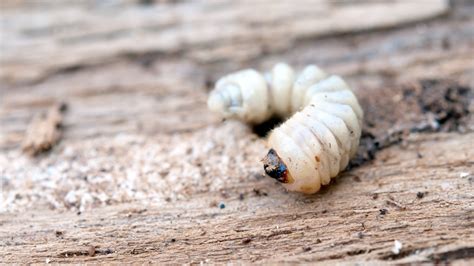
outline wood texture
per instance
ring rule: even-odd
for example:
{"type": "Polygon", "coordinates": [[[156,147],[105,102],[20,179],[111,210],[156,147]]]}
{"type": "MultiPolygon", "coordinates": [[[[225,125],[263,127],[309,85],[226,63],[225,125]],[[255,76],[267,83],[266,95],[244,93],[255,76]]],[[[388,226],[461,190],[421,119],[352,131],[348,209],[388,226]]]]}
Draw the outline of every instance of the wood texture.
{"type": "Polygon", "coordinates": [[[245,178],[247,182],[240,182],[226,187],[222,193],[203,193],[190,195],[189,199],[163,205],[134,203],[101,208],[78,215],[72,212],[31,211],[14,215],[4,214],[0,215],[3,262],[86,262],[99,261],[188,263],[237,261],[260,262],[310,262],[323,261],[329,263],[347,261],[398,262],[431,262],[461,259],[472,259],[474,238],[473,176],[461,177],[461,173],[472,171],[474,154],[473,133],[462,136],[452,134],[416,135],[409,139],[406,147],[386,150],[379,154],[374,164],[361,167],[345,174],[321,193],[308,197],[284,192],[279,185],[265,179],[245,178]],[[402,242],[403,247],[399,256],[392,253],[394,239],[402,242]],[[212,200],[224,202],[226,208],[220,209],[214,205],[212,200]],[[95,250],[95,257],[88,254],[92,246],[95,250]],[[431,148],[436,145],[436,152],[431,148]]]}
{"type": "Polygon", "coordinates": [[[102,4],[92,1],[25,1],[10,0],[1,2],[2,36],[0,63],[0,263],[86,262],[179,263],[253,262],[258,263],[410,263],[414,262],[472,264],[474,257],[474,59],[474,6],[467,1],[409,1],[308,1],[268,4],[275,1],[169,1],[124,1],[102,4]],[[280,185],[262,175],[260,160],[266,153],[266,142],[247,126],[235,121],[222,121],[206,110],[205,100],[214,81],[223,74],[248,66],[265,70],[281,60],[300,68],[314,62],[329,72],[344,76],[354,89],[366,114],[363,141],[353,167],[316,195],[308,196],[286,192],[280,185]],[[61,141],[49,152],[32,159],[21,152],[21,144],[33,118],[60,102],[66,102],[69,110],[63,114],[63,135],[61,141]],[[403,243],[399,253],[393,252],[395,239],[403,243]]]}
{"type": "Polygon", "coordinates": [[[143,7],[118,2],[103,6],[99,3],[88,5],[86,1],[70,6],[66,2],[48,7],[48,12],[32,7],[18,10],[14,9],[2,14],[5,26],[2,31],[5,38],[2,49],[6,51],[0,62],[5,65],[0,71],[0,78],[7,81],[20,79],[34,81],[68,68],[104,64],[115,61],[121,57],[140,57],[181,55],[200,63],[208,63],[230,59],[241,61],[259,57],[261,53],[275,52],[287,49],[295,40],[324,35],[389,27],[412,22],[441,14],[447,11],[446,0],[432,0],[429,5],[424,1],[385,1],[381,3],[363,3],[356,5],[320,0],[313,1],[301,0],[296,2],[244,1],[195,1],[184,4],[170,4],[151,6],[144,11],[143,7]],[[391,12],[382,12],[388,8],[391,12]]]}

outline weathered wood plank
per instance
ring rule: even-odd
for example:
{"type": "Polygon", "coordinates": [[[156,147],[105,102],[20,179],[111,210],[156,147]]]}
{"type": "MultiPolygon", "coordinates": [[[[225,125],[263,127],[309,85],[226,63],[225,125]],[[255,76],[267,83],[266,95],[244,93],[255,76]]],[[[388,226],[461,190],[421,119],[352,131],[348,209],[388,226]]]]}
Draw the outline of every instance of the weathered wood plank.
{"type": "MultiPolygon", "coordinates": [[[[95,261],[148,262],[222,262],[232,260],[262,262],[346,261],[401,262],[432,262],[447,256],[447,261],[473,258],[474,229],[473,188],[474,147],[473,134],[437,134],[415,135],[408,139],[405,147],[393,147],[378,154],[375,162],[344,174],[333,184],[314,196],[303,196],[285,192],[279,185],[270,180],[238,175],[226,180],[222,191],[195,193],[185,196],[185,200],[157,203],[153,199],[136,201],[125,205],[111,206],[92,211],[86,211],[79,215],[71,212],[31,211],[24,213],[0,215],[0,244],[4,262],[91,262],[95,261]],[[401,241],[403,246],[399,255],[392,254],[393,240],[401,241]],[[458,257],[449,257],[447,251],[465,254],[458,257]],[[224,210],[215,205],[213,201],[225,203],[224,210]],[[88,255],[91,245],[96,249],[95,256],[88,255]],[[465,172],[472,173],[464,177],[465,172]]],[[[209,176],[213,183],[220,178],[209,176]]]]}
{"type": "Polygon", "coordinates": [[[452,1],[452,9],[447,13],[446,1],[366,1],[359,7],[352,1],[319,1],[320,5],[278,3],[267,9],[264,1],[176,2],[170,1],[149,7],[129,0],[110,6],[98,6],[90,1],[22,1],[2,1],[2,43],[0,88],[0,262],[10,263],[47,262],[259,262],[264,263],[305,262],[346,263],[354,261],[372,263],[448,262],[471,263],[474,256],[474,188],[474,114],[473,98],[474,76],[474,7],[465,1],[452,1]],[[286,61],[298,67],[315,62],[329,72],[343,75],[354,88],[366,113],[365,133],[359,156],[352,165],[364,164],[346,172],[320,193],[310,196],[288,193],[278,184],[264,177],[259,161],[266,152],[265,141],[245,125],[234,121],[223,122],[207,111],[205,104],[207,92],[216,78],[225,73],[250,66],[265,70],[278,61],[286,61]],[[51,152],[35,158],[26,157],[20,150],[26,129],[32,118],[55,103],[68,102],[68,112],[63,116],[64,137],[51,152]],[[392,252],[395,239],[403,244],[399,254],[392,252]],[[390,16],[374,12],[381,8],[391,8],[390,16]],[[389,147],[381,151],[375,146],[377,141],[389,147]]]}
{"type": "Polygon", "coordinates": [[[0,78],[3,82],[28,81],[40,80],[56,72],[93,65],[101,65],[115,61],[118,56],[165,56],[182,55],[200,63],[207,63],[229,60],[245,61],[259,57],[263,53],[282,51],[289,48],[296,40],[333,34],[384,28],[410,23],[442,14],[447,11],[447,0],[432,0],[428,5],[425,0],[411,1],[383,1],[379,3],[362,3],[356,6],[352,3],[334,2],[325,0],[309,1],[305,0],[285,2],[242,0],[244,1],[194,1],[183,4],[167,4],[152,6],[145,8],[130,2],[111,4],[107,8],[100,2],[91,3],[86,1],[71,6],[57,4],[55,8],[48,5],[37,5],[31,8],[5,8],[2,13],[3,26],[3,34],[0,78]],[[387,8],[391,12],[384,12],[387,8]]]}

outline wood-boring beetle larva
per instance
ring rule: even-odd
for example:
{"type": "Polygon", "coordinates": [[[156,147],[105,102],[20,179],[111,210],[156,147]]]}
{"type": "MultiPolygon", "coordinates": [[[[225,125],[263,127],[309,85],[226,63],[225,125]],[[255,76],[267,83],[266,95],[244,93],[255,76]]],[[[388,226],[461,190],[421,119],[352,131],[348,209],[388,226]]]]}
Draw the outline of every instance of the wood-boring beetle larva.
{"type": "Polygon", "coordinates": [[[300,74],[296,75],[294,70],[286,64],[278,63],[270,72],[263,75],[255,70],[249,69],[236,72],[223,77],[217,81],[215,88],[210,94],[208,101],[209,109],[220,114],[223,118],[235,118],[253,124],[260,123],[275,115],[285,118],[292,115],[289,119],[271,132],[268,141],[270,149],[263,161],[265,172],[271,177],[279,181],[290,191],[297,191],[309,194],[317,192],[321,186],[326,184],[347,166],[350,159],[356,154],[361,134],[363,112],[356,97],[341,77],[327,74],[315,65],[308,65],[300,74]]]}

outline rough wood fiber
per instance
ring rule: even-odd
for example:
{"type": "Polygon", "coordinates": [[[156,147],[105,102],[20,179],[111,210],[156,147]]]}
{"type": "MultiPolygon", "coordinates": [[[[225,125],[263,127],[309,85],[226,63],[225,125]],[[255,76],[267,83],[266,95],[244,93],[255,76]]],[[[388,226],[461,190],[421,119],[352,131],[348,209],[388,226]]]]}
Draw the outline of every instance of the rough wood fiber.
{"type": "Polygon", "coordinates": [[[104,64],[115,61],[121,57],[138,57],[183,55],[200,63],[209,63],[229,59],[242,61],[258,57],[262,53],[274,52],[287,49],[295,40],[337,33],[368,30],[405,24],[447,12],[446,0],[433,0],[427,5],[425,1],[385,1],[381,3],[362,3],[358,5],[322,0],[310,1],[304,0],[287,2],[257,1],[197,1],[182,3],[151,6],[146,10],[139,6],[124,3],[101,7],[100,2],[90,8],[87,1],[76,3],[69,1],[63,1],[65,5],[54,5],[44,12],[33,5],[20,10],[14,9],[3,14],[4,27],[2,31],[5,39],[2,43],[2,49],[6,51],[0,62],[6,65],[0,71],[0,78],[4,80],[21,79],[36,81],[56,72],[67,69],[72,65],[78,67],[104,64]],[[391,12],[382,12],[388,8],[391,12]]]}
{"type": "Polygon", "coordinates": [[[2,36],[0,105],[0,263],[61,262],[249,262],[272,263],[294,262],[349,263],[353,261],[371,263],[449,262],[470,264],[474,257],[474,134],[472,89],[474,85],[474,7],[466,1],[454,1],[448,13],[444,2],[407,1],[368,1],[358,6],[352,1],[321,1],[319,5],[292,5],[280,3],[267,12],[266,2],[227,1],[211,2],[162,1],[151,7],[163,16],[154,16],[146,2],[125,1],[113,6],[99,6],[90,1],[45,1],[43,6],[29,1],[2,1],[2,36]],[[221,122],[206,110],[205,100],[212,82],[221,75],[248,66],[267,69],[279,60],[300,67],[313,62],[346,78],[357,94],[367,115],[361,161],[316,195],[310,196],[288,193],[272,180],[264,177],[259,161],[266,152],[265,142],[244,125],[233,121],[221,122]],[[62,101],[69,103],[63,118],[63,139],[48,153],[30,159],[20,150],[30,120],[37,114],[62,101]],[[367,12],[390,7],[393,16],[367,12]],[[403,243],[399,254],[393,253],[394,239],[403,243]],[[378,151],[380,143],[387,144],[387,148],[378,151]]]}
{"type": "Polygon", "coordinates": [[[60,139],[61,135],[62,112],[66,110],[66,105],[62,104],[56,104],[49,109],[47,113],[35,116],[31,122],[25,135],[24,140],[22,144],[22,150],[26,153],[30,155],[35,156],[43,152],[49,151],[60,139]]]}
{"type": "Polygon", "coordinates": [[[374,164],[361,167],[345,174],[321,193],[310,197],[286,193],[277,185],[261,179],[250,178],[245,182],[228,185],[222,193],[195,193],[187,199],[167,204],[145,204],[135,203],[105,207],[77,214],[73,212],[32,211],[15,214],[0,215],[3,262],[43,262],[48,259],[52,262],[120,261],[125,262],[223,262],[228,260],[261,262],[362,261],[382,262],[395,260],[401,262],[471,259],[474,239],[473,176],[461,177],[461,173],[472,171],[474,152],[473,133],[465,135],[448,134],[416,135],[409,139],[406,147],[386,150],[379,154],[374,164]],[[400,255],[394,255],[391,250],[395,239],[403,243],[400,255]],[[212,205],[212,201],[222,201],[225,205],[224,210],[212,205]],[[91,246],[95,248],[95,256],[90,256],[88,252],[91,246]]]}

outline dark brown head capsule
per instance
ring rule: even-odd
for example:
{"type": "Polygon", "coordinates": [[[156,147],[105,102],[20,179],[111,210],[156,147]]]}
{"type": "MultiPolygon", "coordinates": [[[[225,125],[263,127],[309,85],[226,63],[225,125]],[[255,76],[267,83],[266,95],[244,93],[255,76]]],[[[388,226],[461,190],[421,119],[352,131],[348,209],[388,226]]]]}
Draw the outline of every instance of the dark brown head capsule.
{"type": "Polygon", "coordinates": [[[286,165],[285,164],[278,155],[274,149],[270,149],[268,153],[263,160],[262,159],[264,165],[264,169],[267,175],[277,180],[282,183],[289,183],[290,181],[288,170],[286,165]]]}

